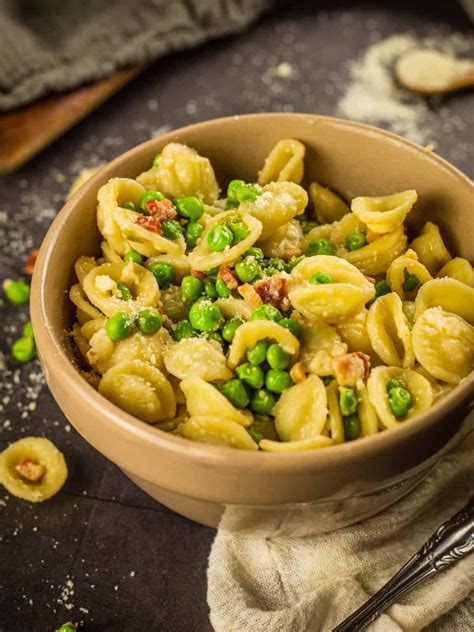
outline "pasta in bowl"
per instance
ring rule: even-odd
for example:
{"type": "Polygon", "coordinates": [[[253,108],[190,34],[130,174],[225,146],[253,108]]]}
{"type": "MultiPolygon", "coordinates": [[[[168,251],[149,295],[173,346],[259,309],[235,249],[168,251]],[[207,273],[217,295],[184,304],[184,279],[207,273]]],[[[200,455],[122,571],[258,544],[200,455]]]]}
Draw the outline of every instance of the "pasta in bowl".
{"type": "MultiPolygon", "coordinates": [[[[156,486],[173,490],[178,463],[192,464],[193,476],[186,474],[189,495],[214,502],[217,493],[241,501],[221,458],[230,462],[250,481],[248,467],[260,459],[267,476],[275,476],[283,502],[299,502],[314,498],[314,472],[325,463],[354,462],[368,473],[361,454],[371,453],[376,470],[394,442],[409,443],[423,430],[423,417],[441,408],[469,382],[473,359],[471,282],[472,268],[463,249],[455,260],[435,217],[422,224],[424,187],[407,178],[376,192],[368,185],[341,187],[336,176],[320,174],[307,148],[321,147],[303,120],[288,117],[287,136],[280,135],[252,165],[219,152],[218,133],[208,148],[190,131],[154,142],[132,164],[123,156],[118,169],[111,165],[82,193],[81,202],[91,240],[75,246],[74,275],[54,284],[68,289],[74,318],[63,317],[61,349],[65,351],[75,388],[57,396],[68,415],[77,416],[67,399],[102,412],[98,428],[79,422],[79,429],[145,488],[148,479],[153,496],[162,498],[156,486]],[[204,492],[201,468],[206,461],[225,475],[204,492]],[[308,479],[298,492],[283,473],[291,471],[308,479]],[[156,472],[154,450],[168,459],[170,468],[156,472]],[[460,359],[449,363],[450,352],[462,348],[460,359]],[[438,344],[447,359],[431,351],[438,344]],[[79,401],[81,388],[87,390],[86,402],[79,401]],[[124,448],[120,450],[109,443],[110,437],[124,448]]],[[[341,473],[315,495],[325,497],[354,482],[341,473]]],[[[261,504],[263,495],[253,486],[247,504],[261,504]]],[[[385,472],[384,481],[395,481],[396,472],[385,472]]],[[[332,135],[338,125],[323,121],[332,135]]],[[[353,479],[363,488],[363,474],[353,479]]],[[[411,467],[399,465],[401,476],[411,467]]],[[[224,127],[232,135],[230,120],[224,127]]]]}

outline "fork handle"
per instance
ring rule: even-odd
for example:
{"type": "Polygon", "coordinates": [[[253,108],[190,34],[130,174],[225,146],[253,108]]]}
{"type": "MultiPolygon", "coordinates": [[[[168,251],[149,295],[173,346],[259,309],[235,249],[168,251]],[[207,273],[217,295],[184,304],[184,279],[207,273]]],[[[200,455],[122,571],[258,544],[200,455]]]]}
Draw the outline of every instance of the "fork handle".
{"type": "Polygon", "coordinates": [[[474,495],[462,509],[439,527],[422,547],[382,588],[348,618],[336,627],[332,632],[358,632],[364,629],[401,596],[426,578],[448,567],[474,550],[474,495]]]}

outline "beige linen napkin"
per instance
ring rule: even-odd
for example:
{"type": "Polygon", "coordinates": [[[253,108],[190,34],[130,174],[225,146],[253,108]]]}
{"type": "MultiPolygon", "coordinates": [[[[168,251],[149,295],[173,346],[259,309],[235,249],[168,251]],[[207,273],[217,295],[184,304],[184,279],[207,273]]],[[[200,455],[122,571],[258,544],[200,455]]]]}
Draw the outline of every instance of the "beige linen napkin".
{"type": "MultiPolygon", "coordinates": [[[[208,599],[211,622],[216,632],[328,632],[376,592],[421,546],[437,527],[460,509],[473,491],[474,475],[474,449],[472,439],[443,459],[417,488],[397,503],[379,514],[356,525],[326,534],[302,538],[279,537],[271,538],[251,538],[218,531],[209,559],[208,578],[208,599]]],[[[370,632],[416,631],[426,628],[432,632],[466,632],[474,630],[474,602],[471,592],[474,588],[474,554],[420,585],[402,598],[368,628],[370,632]]]]}

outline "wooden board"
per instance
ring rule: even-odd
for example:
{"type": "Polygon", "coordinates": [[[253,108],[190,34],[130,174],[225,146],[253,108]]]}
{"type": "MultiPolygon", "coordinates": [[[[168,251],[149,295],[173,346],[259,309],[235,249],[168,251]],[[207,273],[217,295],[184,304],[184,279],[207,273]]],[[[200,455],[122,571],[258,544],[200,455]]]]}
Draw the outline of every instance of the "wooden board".
{"type": "Polygon", "coordinates": [[[145,67],[141,66],[120,71],[112,76],[93,84],[87,85],[70,92],[47,97],[20,109],[0,114],[0,174],[7,174],[21,166],[46,146],[70,128],[134,78],[145,67]]]}

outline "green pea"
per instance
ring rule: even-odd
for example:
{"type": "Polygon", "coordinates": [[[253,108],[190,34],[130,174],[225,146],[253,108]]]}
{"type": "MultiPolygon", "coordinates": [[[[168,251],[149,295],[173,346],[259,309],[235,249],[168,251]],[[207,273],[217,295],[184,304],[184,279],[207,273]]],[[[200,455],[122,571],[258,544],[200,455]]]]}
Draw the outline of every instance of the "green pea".
{"type": "Polygon", "coordinates": [[[162,222],[161,226],[163,234],[166,238],[173,240],[177,239],[183,234],[184,230],[183,226],[179,222],[175,220],[167,220],[162,222]]]}
{"type": "Polygon", "coordinates": [[[304,235],[308,234],[308,233],[319,225],[318,222],[310,220],[311,221],[306,221],[301,223],[301,227],[304,235]]]}
{"type": "Polygon", "coordinates": [[[141,254],[136,251],[132,249],[125,254],[123,258],[124,262],[128,262],[132,261],[133,263],[140,264],[143,262],[143,258],[141,254]]]}
{"type": "Polygon", "coordinates": [[[304,259],[304,255],[299,255],[301,256],[295,256],[293,257],[287,262],[286,267],[288,272],[292,271],[294,267],[304,259]]]}
{"type": "Polygon", "coordinates": [[[188,320],[182,320],[177,323],[172,332],[174,340],[179,341],[183,339],[196,336],[196,333],[191,324],[188,320]]]}
{"type": "Polygon", "coordinates": [[[245,408],[249,404],[250,400],[248,389],[246,387],[240,380],[236,379],[231,379],[222,386],[221,389],[222,394],[237,408],[245,408]]]}
{"type": "Polygon", "coordinates": [[[402,287],[405,292],[410,292],[414,290],[418,287],[420,282],[417,276],[413,274],[409,273],[408,269],[404,267],[403,274],[404,280],[402,284],[402,287]]]}
{"type": "Polygon", "coordinates": [[[357,414],[352,414],[343,418],[344,432],[344,436],[346,441],[351,441],[359,438],[361,430],[360,422],[357,414]]]}
{"type": "Polygon", "coordinates": [[[120,297],[121,300],[128,301],[132,299],[132,295],[127,285],[123,282],[119,282],[118,284],[117,282],[117,287],[120,297]]]}
{"type": "Polygon", "coordinates": [[[233,339],[236,331],[244,322],[239,318],[233,318],[225,323],[222,329],[222,336],[226,342],[231,342],[233,339]]]}
{"type": "Polygon", "coordinates": [[[332,279],[331,275],[321,272],[317,272],[309,278],[309,282],[312,284],[329,284],[333,283],[333,279],[332,279]]]}
{"type": "Polygon", "coordinates": [[[194,301],[198,299],[202,294],[204,287],[203,281],[199,278],[191,275],[183,277],[181,285],[181,295],[184,300],[189,300],[194,301]]]}
{"type": "Polygon", "coordinates": [[[248,227],[242,222],[237,222],[233,223],[229,223],[228,225],[231,230],[233,234],[233,243],[237,243],[243,240],[249,235],[250,231],[248,227]]]}
{"type": "Polygon", "coordinates": [[[218,293],[216,289],[216,284],[214,280],[210,278],[208,278],[204,280],[204,292],[209,298],[214,299],[218,298],[218,293]]]}
{"type": "Polygon", "coordinates": [[[220,310],[216,305],[211,303],[209,299],[201,298],[192,305],[189,314],[189,319],[194,329],[201,331],[208,332],[215,331],[221,327],[224,321],[224,318],[220,310]]]}
{"type": "Polygon", "coordinates": [[[306,249],[305,254],[306,256],[325,255],[334,255],[335,251],[335,248],[328,239],[320,238],[322,239],[318,239],[310,241],[306,249]]]}
{"type": "Polygon", "coordinates": [[[292,384],[292,380],[288,372],[283,370],[277,369],[270,369],[266,375],[265,385],[267,389],[275,393],[281,393],[292,384]]]}
{"type": "Polygon", "coordinates": [[[338,388],[339,392],[339,404],[342,416],[347,416],[351,415],[356,412],[358,405],[359,401],[356,393],[354,389],[350,387],[341,386],[338,388]]]}
{"type": "Polygon", "coordinates": [[[246,429],[248,433],[254,441],[258,444],[259,444],[261,440],[262,442],[263,436],[257,429],[252,426],[251,426],[247,428],[246,429]]]}
{"type": "Polygon", "coordinates": [[[231,295],[231,291],[230,290],[222,279],[218,278],[216,281],[215,287],[217,292],[218,296],[222,298],[227,298],[231,295]]]}
{"type": "Polygon", "coordinates": [[[169,263],[162,261],[156,261],[149,264],[148,268],[152,273],[155,277],[157,281],[160,288],[164,288],[174,281],[175,275],[173,267],[169,263]]]}
{"type": "Polygon", "coordinates": [[[224,340],[221,334],[217,331],[216,332],[212,332],[207,334],[207,338],[215,341],[222,345],[224,344],[224,340]]]}
{"type": "Polygon", "coordinates": [[[406,389],[406,385],[403,379],[392,378],[387,381],[386,388],[387,393],[388,393],[394,388],[401,388],[406,389]]]}
{"type": "Polygon", "coordinates": [[[105,326],[105,330],[109,338],[113,341],[120,341],[126,339],[134,333],[135,327],[133,320],[129,314],[124,312],[119,312],[107,319],[105,326]]]}
{"type": "Polygon", "coordinates": [[[282,272],[286,271],[286,263],[283,259],[275,257],[268,259],[268,266],[274,269],[275,270],[282,272]]]}
{"type": "Polygon", "coordinates": [[[136,212],[136,207],[134,203],[130,201],[125,201],[127,202],[123,202],[120,206],[122,208],[136,212]]]}
{"type": "Polygon", "coordinates": [[[407,389],[399,387],[395,387],[390,390],[388,394],[388,400],[389,406],[394,416],[398,418],[403,417],[406,415],[411,405],[412,397],[410,393],[407,389]]]}
{"type": "Polygon", "coordinates": [[[251,247],[244,253],[244,257],[254,257],[258,260],[260,261],[264,259],[264,254],[262,249],[258,247],[251,247]]]}
{"type": "Polygon", "coordinates": [[[188,222],[185,229],[185,240],[189,248],[193,248],[196,246],[199,239],[204,229],[204,228],[201,224],[194,222],[188,222]]]}
{"type": "Polygon", "coordinates": [[[24,363],[28,362],[34,358],[36,354],[36,349],[34,339],[31,337],[24,336],[15,340],[12,345],[11,351],[13,358],[19,362],[24,363]]]}
{"type": "Polygon", "coordinates": [[[255,201],[259,195],[263,193],[262,188],[255,184],[245,184],[245,183],[237,188],[235,192],[235,196],[236,200],[240,203],[251,202],[255,201]]]}
{"type": "Polygon", "coordinates": [[[235,264],[235,272],[237,276],[242,282],[246,283],[250,283],[260,274],[261,270],[257,260],[253,258],[247,258],[235,264]]]}
{"type": "Polygon", "coordinates": [[[159,163],[161,156],[161,151],[154,156],[152,163],[153,165],[153,167],[157,167],[159,163]]]}
{"type": "Polygon", "coordinates": [[[281,320],[282,316],[280,312],[276,307],[269,305],[263,304],[253,310],[250,317],[250,320],[268,320],[278,322],[281,320]]]}
{"type": "Polygon", "coordinates": [[[355,231],[346,236],[345,243],[346,247],[349,251],[353,251],[361,248],[367,244],[366,236],[363,232],[355,231]]]}
{"type": "Polygon", "coordinates": [[[269,342],[265,340],[259,340],[254,346],[247,350],[246,355],[247,359],[251,364],[256,366],[261,364],[266,361],[266,354],[269,346],[269,342]]]}
{"type": "Polygon", "coordinates": [[[32,325],[32,324],[29,320],[23,327],[22,332],[23,336],[29,338],[33,338],[34,336],[32,325]]]}
{"type": "Polygon", "coordinates": [[[295,337],[299,339],[302,334],[302,327],[300,323],[296,320],[291,318],[284,318],[277,322],[281,326],[289,330],[295,337]]]}
{"type": "Polygon", "coordinates": [[[375,297],[377,298],[391,292],[391,290],[390,286],[386,280],[380,280],[375,283],[375,297]]]}
{"type": "Polygon", "coordinates": [[[267,351],[266,359],[271,369],[285,369],[289,366],[290,360],[290,356],[279,344],[275,343],[271,344],[267,351]]]}
{"type": "Polygon", "coordinates": [[[147,209],[147,204],[152,201],[158,201],[163,200],[165,196],[161,193],[157,191],[147,191],[141,196],[139,204],[140,209],[145,213],[143,214],[149,214],[148,207],[147,209]]]}
{"type": "Polygon", "coordinates": [[[30,293],[30,288],[28,284],[22,281],[16,281],[8,279],[3,282],[3,287],[6,297],[10,303],[17,305],[21,305],[27,303],[29,299],[30,293]]]}
{"type": "Polygon", "coordinates": [[[181,216],[194,222],[198,220],[202,216],[204,211],[204,207],[202,201],[198,198],[194,196],[190,196],[176,200],[176,205],[178,212],[181,216]]]}
{"type": "Polygon", "coordinates": [[[265,380],[265,375],[263,371],[260,366],[255,366],[249,363],[245,363],[237,369],[237,374],[240,380],[242,381],[250,387],[254,389],[258,389],[263,387],[265,380]]]}
{"type": "Polygon", "coordinates": [[[145,335],[153,335],[162,328],[163,322],[163,318],[159,312],[155,309],[150,308],[146,308],[138,312],[137,319],[137,327],[140,332],[145,335]]]}
{"type": "Polygon", "coordinates": [[[232,245],[234,239],[233,234],[231,230],[227,225],[223,224],[215,224],[210,230],[207,236],[208,245],[211,251],[216,252],[224,251],[227,247],[232,245]]]}
{"type": "Polygon", "coordinates": [[[245,182],[242,180],[234,179],[229,182],[227,189],[227,198],[230,200],[237,201],[237,199],[236,195],[237,191],[240,187],[245,185],[245,182]]]}
{"type": "Polygon", "coordinates": [[[250,409],[257,414],[262,415],[266,415],[270,414],[276,402],[274,395],[266,389],[259,389],[253,393],[250,402],[250,409]]]}
{"type": "Polygon", "coordinates": [[[67,623],[62,624],[58,630],[55,632],[76,632],[77,630],[77,626],[71,622],[67,622],[67,623]]]}

